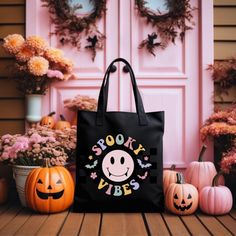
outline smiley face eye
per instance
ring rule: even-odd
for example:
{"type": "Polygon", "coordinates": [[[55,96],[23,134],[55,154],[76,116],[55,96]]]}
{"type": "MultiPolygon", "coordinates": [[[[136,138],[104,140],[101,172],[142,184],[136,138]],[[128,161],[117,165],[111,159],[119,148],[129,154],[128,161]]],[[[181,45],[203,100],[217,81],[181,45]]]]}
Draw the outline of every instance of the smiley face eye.
{"type": "Polygon", "coordinates": [[[58,184],[62,184],[62,181],[60,179],[55,183],[58,184]]]}
{"type": "Polygon", "coordinates": [[[178,197],[176,193],[174,196],[174,199],[178,199],[178,197]]]}
{"type": "Polygon", "coordinates": [[[113,156],[112,156],[110,160],[111,164],[114,164],[115,160],[113,156]]]}
{"type": "Polygon", "coordinates": [[[187,199],[191,199],[192,197],[190,193],[187,198],[187,199]]]}
{"type": "Polygon", "coordinates": [[[42,180],[40,178],[37,183],[42,184],[43,184],[42,180]]]}
{"type": "Polygon", "coordinates": [[[120,162],[122,164],[124,164],[125,160],[124,157],[121,157],[120,162]]]}

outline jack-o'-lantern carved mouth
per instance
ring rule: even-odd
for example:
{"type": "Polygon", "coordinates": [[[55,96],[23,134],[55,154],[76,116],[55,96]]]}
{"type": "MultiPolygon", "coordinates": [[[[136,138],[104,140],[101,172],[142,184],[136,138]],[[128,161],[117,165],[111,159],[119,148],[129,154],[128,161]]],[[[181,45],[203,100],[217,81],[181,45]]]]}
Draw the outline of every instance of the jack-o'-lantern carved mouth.
{"type": "Polygon", "coordinates": [[[188,205],[183,205],[185,206],[177,205],[174,201],[174,207],[178,210],[182,211],[189,210],[191,208],[192,204],[192,202],[188,205]]]}
{"type": "Polygon", "coordinates": [[[58,192],[52,193],[46,193],[42,192],[37,189],[36,188],[37,195],[38,197],[45,200],[49,198],[50,197],[52,197],[54,199],[58,199],[62,197],[64,193],[64,190],[58,192]]]}
{"type": "Polygon", "coordinates": [[[127,178],[129,169],[128,167],[127,170],[124,174],[118,175],[112,174],[109,170],[109,168],[107,168],[107,170],[109,174],[109,176],[119,177],[126,176],[127,178]]]}

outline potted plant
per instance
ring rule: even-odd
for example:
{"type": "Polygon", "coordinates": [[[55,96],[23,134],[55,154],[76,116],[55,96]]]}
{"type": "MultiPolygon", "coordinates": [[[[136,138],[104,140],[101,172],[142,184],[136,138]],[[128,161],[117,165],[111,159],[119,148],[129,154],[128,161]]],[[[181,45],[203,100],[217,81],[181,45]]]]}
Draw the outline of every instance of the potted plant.
{"type": "Polygon", "coordinates": [[[21,202],[23,206],[26,206],[25,197],[25,182],[27,177],[31,170],[43,165],[45,158],[49,158],[51,165],[65,166],[70,159],[73,159],[73,155],[75,155],[76,141],[76,132],[75,128],[70,129],[58,130],[54,130],[47,127],[37,126],[36,128],[32,128],[27,131],[24,135],[17,134],[13,135],[8,134],[4,135],[0,138],[0,161],[7,164],[11,164],[13,168],[13,173],[16,183],[18,194],[21,202]]]}
{"type": "Polygon", "coordinates": [[[25,39],[19,34],[11,34],[3,39],[3,47],[5,51],[14,57],[15,61],[12,69],[13,73],[12,77],[16,79],[18,85],[18,89],[26,96],[26,102],[27,112],[26,117],[27,121],[34,123],[40,121],[41,117],[42,96],[46,94],[48,88],[51,81],[56,80],[60,81],[64,81],[72,77],[71,74],[73,66],[72,62],[63,56],[63,52],[56,48],[49,47],[48,43],[44,39],[39,36],[30,36],[25,39]]]}
{"type": "Polygon", "coordinates": [[[204,142],[208,137],[214,138],[215,152],[215,163],[221,170],[225,175],[225,179],[226,185],[230,188],[233,195],[234,203],[234,207],[236,203],[236,191],[235,187],[236,183],[236,108],[232,108],[222,111],[218,111],[211,115],[208,119],[205,124],[201,129],[201,137],[204,142]]]}

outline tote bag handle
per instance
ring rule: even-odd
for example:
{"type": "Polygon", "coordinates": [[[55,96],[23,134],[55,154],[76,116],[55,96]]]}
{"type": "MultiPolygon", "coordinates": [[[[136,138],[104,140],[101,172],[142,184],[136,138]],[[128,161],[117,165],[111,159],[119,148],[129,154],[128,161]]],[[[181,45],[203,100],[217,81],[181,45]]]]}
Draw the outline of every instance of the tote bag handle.
{"type": "Polygon", "coordinates": [[[118,59],[113,60],[109,66],[104,76],[103,82],[100,90],[98,104],[97,116],[96,120],[96,124],[100,126],[104,124],[103,123],[104,115],[107,110],[108,91],[109,87],[109,79],[111,71],[111,69],[114,63],[117,62],[121,61],[121,62],[125,63],[129,71],[131,79],[133,90],[135,100],[136,110],[139,120],[139,125],[143,126],[148,124],[147,123],[147,119],[143,105],[142,99],[139,92],[136,82],[135,76],[131,66],[125,59],[121,58],[116,58],[118,59]]]}

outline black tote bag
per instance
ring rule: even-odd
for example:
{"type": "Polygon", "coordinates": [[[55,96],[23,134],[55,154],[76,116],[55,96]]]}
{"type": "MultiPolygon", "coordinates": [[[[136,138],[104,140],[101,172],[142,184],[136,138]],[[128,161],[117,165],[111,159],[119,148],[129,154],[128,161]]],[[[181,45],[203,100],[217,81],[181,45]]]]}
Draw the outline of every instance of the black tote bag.
{"type": "Polygon", "coordinates": [[[79,212],[161,212],[164,208],[164,199],[162,186],[163,164],[162,157],[163,153],[164,111],[145,113],[141,97],[136,82],[133,70],[128,62],[122,58],[118,58],[113,61],[108,68],[104,77],[99,96],[97,112],[87,111],[78,111],[78,120],[76,174],[76,182],[74,204],[74,211],[79,212]],[[131,79],[136,105],[136,113],[128,112],[106,112],[107,105],[109,81],[109,77],[113,63],[121,61],[125,63],[129,71],[131,79]]]}

